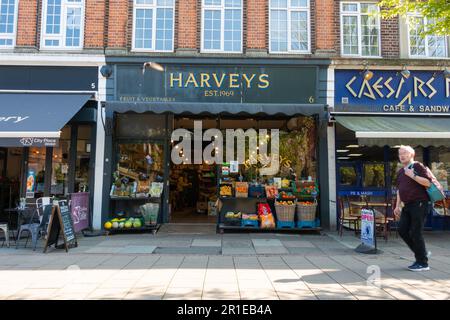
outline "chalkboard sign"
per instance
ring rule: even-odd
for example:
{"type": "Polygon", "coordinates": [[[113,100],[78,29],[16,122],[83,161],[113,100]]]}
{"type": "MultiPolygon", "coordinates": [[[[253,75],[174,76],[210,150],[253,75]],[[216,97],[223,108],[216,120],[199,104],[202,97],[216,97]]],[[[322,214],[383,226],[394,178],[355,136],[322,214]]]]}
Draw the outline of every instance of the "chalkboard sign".
{"type": "Polygon", "coordinates": [[[77,245],[77,241],[74,230],[70,211],[66,200],[57,201],[57,205],[53,205],[52,211],[49,222],[47,239],[44,248],[44,253],[46,252],[48,247],[54,244],[57,249],[59,247],[57,246],[60,233],[62,232],[62,236],[64,241],[64,247],[67,253],[68,251],[70,242],[74,242],[75,248],[77,245]]]}

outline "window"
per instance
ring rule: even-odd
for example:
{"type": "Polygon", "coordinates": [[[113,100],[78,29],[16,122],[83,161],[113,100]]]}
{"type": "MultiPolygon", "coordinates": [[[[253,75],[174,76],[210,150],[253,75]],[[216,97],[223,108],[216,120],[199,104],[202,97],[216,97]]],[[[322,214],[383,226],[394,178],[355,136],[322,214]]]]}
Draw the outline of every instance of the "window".
{"type": "Polygon", "coordinates": [[[43,17],[43,21],[41,47],[45,49],[81,49],[83,45],[84,17],[84,0],[44,0],[43,17]]]}
{"type": "Polygon", "coordinates": [[[133,43],[133,50],[146,51],[173,51],[174,25],[174,0],[134,0],[133,43]]]}
{"type": "Polygon", "coordinates": [[[233,52],[238,53],[242,52],[242,0],[202,0],[202,51],[209,52],[233,52]]]}
{"type": "Polygon", "coordinates": [[[270,0],[270,52],[277,53],[308,53],[310,50],[310,26],[309,22],[310,18],[309,7],[309,0],[270,0]]]}
{"type": "Polygon", "coordinates": [[[447,41],[445,36],[428,35],[424,36],[420,34],[426,30],[427,25],[433,24],[433,20],[422,17],[417,15],[410,16],[408,25],[409,29],[409,55],[412,57],[428,57],[432,58],[436,57],[441,58],[448,56],[447,41]]]}
{"type": "Polygon", "coordinates": [[[369,57],[376,57],[380,56],[380,21],[376,14],[379,10],[376,3],[342,2],[341,5],[341,48],[342,55],[360,56],[369,57]]]}
{"type": "Polygon", "coordinates": [[[17,16],[17,0],[0,0],[0,48],[14,47],[15,43],[16,26],[17,16]]]}

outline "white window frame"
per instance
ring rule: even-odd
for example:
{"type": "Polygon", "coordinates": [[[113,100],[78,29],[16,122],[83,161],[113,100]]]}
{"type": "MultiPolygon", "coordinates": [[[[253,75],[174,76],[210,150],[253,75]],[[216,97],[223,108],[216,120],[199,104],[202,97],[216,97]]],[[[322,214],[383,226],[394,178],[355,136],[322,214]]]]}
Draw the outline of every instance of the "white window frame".
{"type": "Polygon", "coordinates": [[[205,0],[202,0],[201,4],[202,8],[201,15],[201,53],[216,53],[239,54],[243,54],[243,24],[244,26],[243,15],[244,7],[243,0],[239,0],[241,1],[240,11],[241,9],[241,28],[240,32],[241,38],[240,51],[225,51],[224,48],[225,41],[224,37],[225,31],[225,0],[221,0],[221,5],[211,5],[205,6],[205,0]],[[205,10],[221,10],[221,34],[220,49],[204,49],[204,34],[205,33],[204,26],[204,16],[205,10]]]}
{"type": "Polygon", "coordinates": [[[14,13],[13,32],[11,33],[0,33],[0,37],[7,40],[12,38],[12,44],[10,45],[0,45],[0,50],[3,49],[10,49],[15,47],[16,43],[17,32],[18,24],[18,16],[19,0],[14,0],[14,8],[15,12],[14,13]]]}
{"type": "Polygon", "coordinates": [[[175,10],[176,0],[173,0],[173,6],[157,6],[157,0],[153,0],[153,4],[136,4],[136,0],[133,0],[133,16],[132,37],[132,51],[137,52],[174,52],[174,44],[175,36],[174,38],[175,26],[175,10]],[[156,50],[156,26],[157,8],[172,9],[172,13],[173,17],[172,22],[172,48],[168,50],[156,50]],[[136,28],[135,30],[136,23],[136,9],[152,9],[152,48],[136,48],[135,43],[136,28]]]}
{"type": "MultiPolygon", "coordinates": [[[[382,49],[381,44],[381,21],[379,17],[377,17],[378,33],[378,48],[379,54],[375,56],[376,55],[362,55],[362,26],[361,15],[362,17],[361,8],[361,4],[377,4],[374,2],[366,1],[362,2],[348,1],[344,1],[340,3],[340,34],[341,52],[341,56],[349,57],[353,57],[376,58],[382,58],[382,52],[381,54],[382,49]],[[357,16],[358,40],[358,54],[344,54],[344,45],[343,22],[343,16],[357,16]],[[357,5],[357,12],[344,12],[343,9],[344,4],[350,4],[357,5]]],[[[377,7],[378,13],[380,9],[377,5],[377,7]]]]}
{"type": "Polygon", "coordinates": [[[311,22],[310,13],[311,11],[310,0],[308,0],[307,7],[291,7],[291,0],[287,0],[288,2],[288,8],[280,8],[271,6],[271,0],[268,0],[269,10],[269,28],[268,32],[269,36],[269,54],[311,54],[311,22]],[[287,51],[275,51],[272,49],[271,32],[272,27],[271,14],[271,10],[286,10],[288,17],[287,23],[288,49],[287,51]],[[307,11],[307,46],[308,46],[307,50],[291,50],[291,12],[304,12],[307,11]]]}
{"type": "MultiPolygon", "coordinates": [[[[445,47],[445,56],[443,57],[434,57],[429,55],[429,51],[428,36],[425,36],[425,55],[412,55],[411,53],[411,49],[410,26],[409,19],[407,19],[407,34],[408,52],[408,56],[409,58],[418,59],[450,59],[449,46],[449,37],[447,36],[442,36],[444,37],[445,47]]],[[[425,30],[426,30],[428,23],[428,19],[422,15],[417,13],[411,13],[413,14],[408,14],[408,18],[423,18],[424,20],[424,26],[425,30]]]]}
{"type": "Polygon", "coordinates": [[[81,0],[81,4],[77,3],[72,3],[62,0],[61,4],[61,8],[60,35],[54,35],[52,34],[48,35],[46,34],[47,16],[47,10],[48,0],[42,0],[42,22],[41,27],[40,48],[43,50],[68,50],[73,51],[82,50],[84,46],[84,38],[85,18],[86,0],[81,0]],[[75,47],[76,46],[65,46],[66,37],[67,15],[67,8],[76,8],[81,7],[81,14],[80,37],[80,45],[75,47]],[[59,40],[59,46],[45,46],[45,40],[59,40]]]}

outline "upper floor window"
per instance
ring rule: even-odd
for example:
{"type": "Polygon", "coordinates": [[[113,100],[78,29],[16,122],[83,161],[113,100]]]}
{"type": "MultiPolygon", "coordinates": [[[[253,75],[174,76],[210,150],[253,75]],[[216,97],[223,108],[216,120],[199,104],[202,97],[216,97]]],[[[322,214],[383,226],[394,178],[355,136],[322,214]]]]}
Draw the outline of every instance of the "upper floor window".
{"type": "Polygon", "coordinates": [[[0,48],[14,47],[15,43],[16,26],[17,14],[17,0],[0,0],[0,48]]]}
{"type": "Polygon", "coordinates": [[[134,0],[133,39],[132,50],[147,51],[173,51],[174,37],[174,0],[134,0]]]}
{"type": "Polygon", "coordinates": [[[270,14],[269,23],[270,47],[269,51],[275,53],[308,53],[310,50],[310,22],[309,24],[310,17],[309,0],[269,0],[270,6],[270,14]]]}
{"type": "Polygon", "coordinates": [[[81,49],[83,46],[84,22],[84,0],[45,0],[43,8],[43,21],[41,47],[45,49],[81,49]]]}
{"type": "Polygon", "coordinates": [[[201,49],[205,52],[233,52],[238,53],[242,52],[242,17],[243,13],[242,6],[242,0],[202,0],[202,42],[201,49]]]}
{"type": "Polygon", "coordinates": [[[448,56],[447,40],[445,36],[427,35],[422,35],[422,33],[426,31],[427,25],[433,24],[433,20],[423,17],[419,15],[413,15],[408,19],[409,37],[409,55],[412,57],[417,57],[444,58],[448,56]]]}
{"type": "Polygon", "coordinates": [[[346,2],[341,2],[341,49],[342,55],[360,56],[369,57],[376,57],[380,56],[380,20],[377,14],[379,9],[376,3],[346,2]]]}

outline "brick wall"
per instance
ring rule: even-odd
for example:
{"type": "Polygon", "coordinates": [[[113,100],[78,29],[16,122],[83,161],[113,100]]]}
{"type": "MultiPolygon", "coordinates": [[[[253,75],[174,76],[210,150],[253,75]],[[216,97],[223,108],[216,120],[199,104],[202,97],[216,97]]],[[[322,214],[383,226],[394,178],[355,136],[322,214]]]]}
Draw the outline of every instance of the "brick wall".
{"type": "Polygon", "coordinates": [[[200,36],[199,31],[200,30],[199,25],[198,12],[202,11],[198,0],[177,0],[176,17],[176,24],[175,29],[176,37],[175,47],[182,49],[194,49],[198,48],[200,36]]]}
{"type": "Polygon", "coordinates": [[[336,51],[336,46],[337,36],[336,29],[340,26],[336,26],[335,13],[335,4],[339,1],[331,0],[315,0],[315,12],[314,16],[312,15],[313,21],[311,22],[315,24],[315,39],[316,41],[315,46],[318,51],[322,51],[331,52],[336,51]]]}
{"type": "Polygon", "coordinates": [[[105,9],[105,0],[86,0],[85,17],[85,31],[84,48],[103,48],[104,44],[105,28],[105,16],[106,18],[105,9]]]}
{"type": "Polygon", "coordinates": [[[268,1],[262,0],[246,0],[246,7],[244,13],[244,40],[245,38],[244,46],[248,49],[264,49],[268,48],[268,30],[269,26],[268,5],[268,1]]]}
{"type": "Polygon", "coordinates": [[[118,48],[122,49],[128,47],[128,33],[129,23],[132,24],[132,20],[128,22],[129,18],[129,14],[130,4],[132,4],[132,0],[109,0],[109,16],[108,20],[107,43],[107,48],[118,48]]]}
{"type": "Polygon", "coordinates": [[[381,19],[381,52],[383,57],[388,58],[400,58],[400,47],[399,24],[399,20],[398,18],[399,17],[387,20],[381,19]]]}
{"type": "Polygon", "coordinates": [[[39,0],[20,0],[19,3],[17,24],[18,24],[17,32],[16,45],[19,47],[37,47],[37,27],[38,17],[38,4],[39,0]]]}

